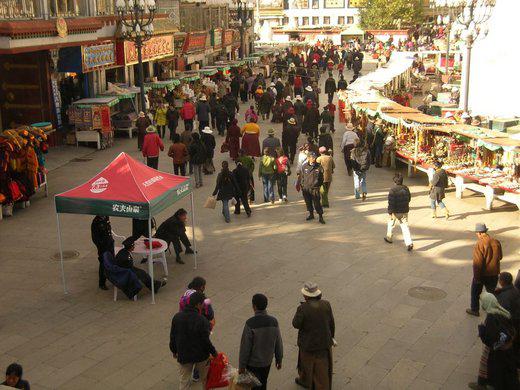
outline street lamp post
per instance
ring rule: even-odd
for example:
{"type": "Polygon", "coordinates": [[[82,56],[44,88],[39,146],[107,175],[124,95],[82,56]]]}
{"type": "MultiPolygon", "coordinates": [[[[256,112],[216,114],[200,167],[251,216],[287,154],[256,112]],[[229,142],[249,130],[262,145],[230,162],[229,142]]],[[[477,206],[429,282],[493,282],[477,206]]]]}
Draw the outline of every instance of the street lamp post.
{"type": "Polygon", "coordinates": [[[156,10],[155,0],[116,0],[116,9],[118,14],[121,27],[121,37],[125,40],[134,42],[137,51],[138,63],[138,79],[140,90],[140,98],[141,110],[145,111],[146,105],[145,100],[144,77],[144,73],[142,57],[142,49],[144,42],[151,38],[154,30],[153,26],[153,22],[156,10]]]}
{"type": "Polygon", "coordinates": [[[237,17],[239,25],[240,39],[240,49],[239,54],[241,60],[244,56],[244,37],[246,28],[249,27],[252,19],[252,15],[251,8],[249,4],[246,0],[237,0],[237,17]]]}
{"type": "Polygon", "coordinates": [[[464,96],[463,109],[466,113],[468,110],[470,74],[472,46],[479,36],[483,36],[487,35],[487,29],[485,28],[485,24],[489,19],[496,0],[459,0],[459,4],[461,4],[461,12],[458,14],[457,23],[461,26],[463,38],[465,36],[466,49],[465,68],[465,75],[464,96]]]}

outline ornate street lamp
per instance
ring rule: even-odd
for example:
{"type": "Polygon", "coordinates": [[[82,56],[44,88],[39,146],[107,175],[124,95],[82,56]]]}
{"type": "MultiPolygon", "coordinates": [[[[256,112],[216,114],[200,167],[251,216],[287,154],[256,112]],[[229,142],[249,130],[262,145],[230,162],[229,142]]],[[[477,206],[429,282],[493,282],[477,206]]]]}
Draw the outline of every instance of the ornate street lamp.
{"type": "Polygon", "coordinates": [[[460,26],[462,30],[461,34],[465,41],[466,47],[465,70],[465,76],[464,97],[463,110],[467,112],[468,110],[470,72],[472,47],[474,43],[479,37],[487,35],[488,31],[485,24],[489,19],[496,2],[493,0],[458,0],[459,4],[461,4],[461,11],[458,15],[457,22],[460,26]]]}
{"type": "Polygon", "coordinates": [[[237,0],[237,17],[239,25],[240,39],[240,49],[239,54],[241,60],[244,56],[244,35],[247,28],[251,26],[253,18],[253,6],[245,0],[237,0]]]}
{"type": "Polygon", "coordinates": [[[153,21],[156,10],[155,0],[116,0],[116,8],[121,28],[120,32],[123,39],[134,42],[137,51],[138,63],[138,79],[140,90],[140,96],[141,110],[145,111],[146,104],[145,103],[144,72],[142,58],[142,49],[144,42],[152,37],[153,33],[153,21]]]}

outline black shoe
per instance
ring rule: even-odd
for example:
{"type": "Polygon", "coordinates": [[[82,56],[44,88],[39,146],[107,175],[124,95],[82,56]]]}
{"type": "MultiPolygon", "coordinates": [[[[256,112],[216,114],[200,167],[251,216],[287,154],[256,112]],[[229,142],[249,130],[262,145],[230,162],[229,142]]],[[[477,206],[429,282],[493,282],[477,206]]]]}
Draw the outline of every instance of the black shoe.
{"type": "Polygon", "coordinates": [[[471,309],[466,309],[466,313],[473,316],[479,317],[479,311],[475,311],[471,309]]]}
{"type": "Polygon", "coordinates": [[[309,214],[309,215],[306,219],[306,221],[309,221],[314,219],[314,215],[313,214],[309,214]]]}
{"type": "Polygon", "coordinates": [[[240,215],[240,211],[237,212],[236,210],[234,213],[236,215],[240,215]]]}
{"type": "Polygon", "coordinates": [[[107,291],[105,290],[108,290],[108,287],[104,284],[103,285],[99,285],[99,289],[107,291]]]}
{"type": "Polygon", "coordinates": [[[393,242],[386,237],[384,237],[384,241],[387,243],[392,244],[393,242]]]}
{"type": "Polygon", "coordinates": [[[185,264],[185,263],[178,254],[176,257],[176,262],[180,264],[185,264]]]}
{"type": "Polygon", "coordinates": [[[185,249],[185,254],[194,254],[194,251],[189,247],[185,249]]]}
{"type": "Polygon", "coordinates": [[[413,244],[411,244],[407,246],[407,251],[412,251],[413,249],[413,244]]]}
{"type": "Polygon", "coordinates": [[[321,224],[325,224],[325,222],[321,214],[319,217],[319,223],[321,224]]]}
{"type": "Polygon", "coordinates": [[[247,212],[246,215],[247,213],[247,217],[251,217],[251,212],[247,212]]]}

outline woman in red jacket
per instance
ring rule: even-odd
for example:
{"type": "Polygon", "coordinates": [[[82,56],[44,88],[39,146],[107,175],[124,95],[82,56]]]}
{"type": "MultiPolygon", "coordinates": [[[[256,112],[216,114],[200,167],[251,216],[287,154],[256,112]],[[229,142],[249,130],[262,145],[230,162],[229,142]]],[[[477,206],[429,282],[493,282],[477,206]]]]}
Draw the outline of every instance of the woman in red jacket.
{"type": "Polygon", "coordinates": [[[161,139],[157,133],[155,126],[149,126],[146,130],[146,134],[144,140],[142,148],[142,152],[143,156],[147,158],[147,165],[155,169],[158,169],[158,163],[160,151],[164,151],[164,145],[161,139]]]}

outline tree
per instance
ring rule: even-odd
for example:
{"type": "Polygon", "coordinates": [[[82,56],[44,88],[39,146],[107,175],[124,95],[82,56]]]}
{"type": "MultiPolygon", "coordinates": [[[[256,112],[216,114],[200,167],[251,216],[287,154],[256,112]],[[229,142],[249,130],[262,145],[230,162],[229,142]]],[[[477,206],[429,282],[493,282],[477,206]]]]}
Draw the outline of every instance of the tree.
{"type": "Polygon", "coordinates": [[[375,29],[394,29],[413,26],[422,21],[422,14],[424,1],[420,0],[366,0],[364,6],[359,8],[360,22],[360,27],[366,30],[375,29]]]}

